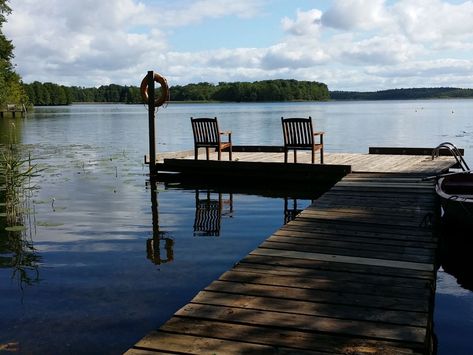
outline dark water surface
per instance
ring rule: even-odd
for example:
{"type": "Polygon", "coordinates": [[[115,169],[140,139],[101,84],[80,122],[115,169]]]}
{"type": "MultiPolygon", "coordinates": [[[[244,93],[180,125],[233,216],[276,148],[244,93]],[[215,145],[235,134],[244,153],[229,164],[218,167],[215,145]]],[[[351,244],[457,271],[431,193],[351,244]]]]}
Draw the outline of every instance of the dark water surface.
{"type": "MultiPolygon", "coordinates": [[[[17,142],[23,155],[28,153],[42,171],[28,183],[36,189],[31,192],[21,216],[28,227],[25,231],[5,231],[5,203],[0,202],[0,346],[36,354],[88,353],[115,354],[125,351],[149,331],[158,327],[199,291],[258,245],[280,226],[296,207],[292,198],[284,198],[284,193],[248,192],[244,190],[207,189],[158,184],[155,202],[148,184],[147,169],[142,162],[147,149],[147,112],[144,106],[108,105],[76,105],[68,107],[38,108],[27,120],[0,120],[0,144],[4,149],[9,141],[17,142]],[[217,222],[203,225],[199,216],[202,206],[217,206],[220,198],[221,215],[217,222]]],[[[326,131],[327,152],[367,152],[369,146],[434,146],[443,141],[450,141],[465,149],[467,161],[473,166],[473,101],[467,100],[413,101],[330,103],[171,105],[158,111],[158,151],[173,151],[193,148],[189,116],[218,116],[221,128],[232,130],[235,144],[281,144],[280,116],[313,116],[318,129],[326,131]]],[[[435,316],[435,330],[438,338],[440,354],[472,354],[473,348],[469,337],[473,332],[473,294],[466,284],[459,286],[455,277],[441,269],[438,274],[435,316]]],[[[307,207],[313,195],[297,200],[297,209],[307,207]]],[[[0,200],[5,199],[4,186],[0,185],[0,200]]]]}

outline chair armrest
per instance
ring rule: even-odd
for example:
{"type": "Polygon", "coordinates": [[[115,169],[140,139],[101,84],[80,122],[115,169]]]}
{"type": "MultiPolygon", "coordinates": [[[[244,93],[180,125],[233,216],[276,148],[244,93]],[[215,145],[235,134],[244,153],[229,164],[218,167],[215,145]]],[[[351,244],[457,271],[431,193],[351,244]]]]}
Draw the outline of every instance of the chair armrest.
{"type": "Polygon", "coordinates": [[[228,135],[228,142],[231,143],[231,139],[232,131],[222,131],[218,133],[221,135],[228,135]]]}
{"type": "Polygon", "coordinates": [[[320,135],[324,135],[325,132],[323,131],[316,131],[318,132],[314,132],[314,136],[320,135]]]}

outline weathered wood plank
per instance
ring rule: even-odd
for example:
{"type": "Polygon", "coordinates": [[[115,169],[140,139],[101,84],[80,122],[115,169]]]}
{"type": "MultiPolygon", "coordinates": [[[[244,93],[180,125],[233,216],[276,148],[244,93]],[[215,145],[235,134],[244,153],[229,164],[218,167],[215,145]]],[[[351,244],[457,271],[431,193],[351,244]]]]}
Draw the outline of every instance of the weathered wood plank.
{"type": "Polygon", "coordinates": [[[352,256],[377,259],[424,263],[434,263],[435,259],[434,255],[419,255],[412,253],[388,251],[386,249],[384,252],[367,250],[360,245],[358,249],[354,248],[347,248],[342,245],[338,246],[325,246],[304,244],[285,242],[264,241],[260,246],[260,248],[279,250],[288,250],[297,252],[318,253],[329,255],[348,256],[352,256]]]}
{"type": "Polygon", "coordinates": [[[373,233],[369,234],[360,232],[348,231],[341,230],[337,231],[333,231],[319,226],[321,228],[315,228],[311,230],[303,230],[295,228],[287,228],[276,231],[273,235],[275,237],[279,236],[294,239],[305,239],[321,241],[344,241],[357,244],[358,243],[381,245],[384,247],[392,246],[409,247],[418,248],[424,250],[427,254],[429,250],[435,250],[438,244],[433,241],[425,238],[418,240],[401,235],[398,239],[396,235],[391,234],[373,233]]]}
{"type": "MultiPolygon", "coordinates": [[[[267,275],[252,271],[245,272],[236,270],[232,270],[227,272],[220,276],[219,280],[224,281],[238,282],[248,284],[261,284],[274,286],[291,287],[328,291],[338,291],[342,288],[339,282],[320,277],[309,278],[300,276],[279,276],[267,275]]],[[[396,297],[412,298],[416,299],[420,297],[428,297],[430,290],[427,288],[406,288],[396,285],[385,285],[381,290],[378,286],[365,282],[359,282],[345,281],[343,284],[343,291],[349,293],[364,295],[380,295],[384,297],[387,294],[396,297]]],[[[368,275],[365,280],[372,279],[368,275]]]]}
{"type": "Polygon", "coordinates": [[[291,313],[263,311],[221,306],[205,305],[190,303],[185,306],[176,312],[176,316],[213,320],[223,320],[227,322],[266,326],[279,325],[286,329],[332,333],[336,332],[343,335],[350,335],[376,338],[381,339],[423,343],[426,335],[424,327],[420,327],[379,323],[374,324],[366,321],[360,321],[313,316],[309,316],[300,314],[296,317],[291,313]]]}
{"type": "MultiPolygon", "coordinates": [[[[423,155],[432,156],[432,151],[433,153],[434,148],[417,147],[369,147],[369,154],[378,154],[401,155],[423,155]]],[[[451,156],[451,152],[447,149],[443,148],[439,150],[440,156],[451,156]]],[[[458,149],[463,156],[464,153],[464,149],[458,149]]]]}
{"type": "Polygon", "coordinates": [[[288,223],[281,228],[284,230],[293,230],[293,229],[305,231],[322,226],[332,228],[337,231],[345,231],[356,232],[367,235],[370,233],[380,235],[390,235],[394,238],[402,239],[408,236],[414,240],[417,238],[417,240],[428,241],[433,240],[428,236],[432,234],[430,229],[425,229],[418,226],[420,228],[415,228],[411,226],[394,226],[372,223],[363,223],[352,220],[336,220],[336,221],[326,218],[316,218],[315,216],[311,218],[298,218],[288,223]]]}
{"type": "Polygon", "coordinates": [[[311,260],[327,261],[345,263],[368,265],[383,266],[387,267],[425,271],[433,271],[433,265],[428,263],[410,262],[395,260],[389,260],[352,256],[334,255],[319,253],[313,253],[300,251],[280,250],[262,248],[258,248],[250,253],[254,255],[277,256],[282,257],[295,258],[311,260]]]}
{"type": "MultiPolygon", "coordinates": [[[[435,277],[433,273],[429,271],[416,271],[415,273],[408,269],[393,268],[384,266],[343,263],[334,263],[329,261],[300,259],[294,258],[281,257],[272,255],[254,255],[250,254],[241,260],[240,263],[257,264],[267,265],[268,268],[275,266],[296,267],[304,269],[308,269],[328,271],[333,271],[356,275],[358,274],[362,275],[366,274],[376,276],[385,276],[406,278],[407,280],[423,280],[430,281],[430,285],[435,281],[435,277]]],[[[375,276],[372,280],[376,280],[375,276]]]]}
{"type": "Polygon", "coordinates": [[[255,326],[243,324],[232,324],[200,319],[184,318],[174,317],[164,325],[161,329],[171,333],[182,333],[210,338],[217,337],[221,339],[238,341],[242,339],[250,343],[269,345],[276,347],[290,347],[305,350],[321,351],[333,354],[373,354],[377,352],[384,355],[414,355],[421,351],[421,346],[414,344],[410,344],[411,347],[403,346],[398,342],[394,342],[361,338],[352,338],[340,336],[333,334],[327,334],[280,329],[281,328],[255,326]],[[218,329],[218,333],[214,330],[218,329]]]}
{"type": "MultiPolygon", "coordinates": [[[[383,255],[387,250],[386,243],[377,243],[377,241],[358,240],[354,241],[343,238],[320,239],[314,238],[304,238],[290,237],[275,235],[270,236],[265,242],[272,243],[295,244],[303,247],[306,246],[310,248],[339,248],[343,250],[348,250],[359,251],[360,249],[373,255],[383,255]]],[[[417,256],[421,256],[431,258],[435,256],[435,250],[432,248],[428,248],[416,246],[398,245],[390,245],[388,252],[393,254],[397,254],[417,256]]]]}
{"type": "MultiPolygon", "coordinates": [[[[142,351],[158,351],[162,353],[185,354],[263,354],[272,355],[276,353],[281,354],[288,354],[295,355],[299,354],[326,355],[316,351],[305,350],[264,345],[246,342],[242,339],[235,341],[218,339],[218,338],[194,336],[190,335],[170,333],[162,331],[153,331],[141,340],[135,346],[136,349],[142,351]]],[[[128,355],[141,354],[135,353],[133,348],[124,354],[128,355]]]]}
{"type": "Polygon", "coordinates": [[[358,307],[333,304],[329,305],[322,303],[308,301],[294,300],[284,300],[261,296],[249,296],[237,294],[231,294],[205,291],[201,291],[192,301],[192,303],[205,304],[238,308],[253,309],[262,311],[281,312],[290,313],[295,315],[302,314],[310,316],[316,316],[343,319],[371,321],[391,324],[419,326],[427,326],[428,318],[428,314],[420,312],[381,310],[370,307],[358,307]]]}
{"type": "Polygon", "coordinates": [[[205,291],[222,292],[252,296],[258,296],[297,300],[310,300],[313,302],[320,302],[330,304],[371,307],[375,308],[404,311],[427,312],[428,306],[424,299],[407,298],[388,295],[381,297],[378,295],[363,295],[344,292],[342,287],[338,292],[293,287],[275,286],[269,285],[219,281],[215,281],[205,288],[205,291]]]}
{"type": "MultiPolygon", "coordinates": [[[[234,266],[233,271],[252,272],[257,272],[264,275],[287,276],[313,278],[323,278],[337,283],[354,282],[361,284],[375,285],[379,287],[384,285],[393,286],[401,286],[405,288],[414,288],[427,289],[432,287],[429,281],[420,278],[416,279],[395,275],[384,275],[376,274],[376,278],[367,270],[345,270],[341,269],[329,270],[321,268],[310,268],[303,265],[298,265],[297,267],[280,265],[271,262],[272,258],[264,260],[253,256],[249,256],[234,266]]],[[[315,266],[311,264],[307,266],[315,266]]]]}

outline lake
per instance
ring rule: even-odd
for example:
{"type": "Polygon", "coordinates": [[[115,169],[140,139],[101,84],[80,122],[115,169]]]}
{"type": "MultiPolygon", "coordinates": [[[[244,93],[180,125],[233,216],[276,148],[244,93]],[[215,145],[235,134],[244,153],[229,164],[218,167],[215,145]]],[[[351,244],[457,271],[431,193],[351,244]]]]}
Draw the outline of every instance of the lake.
{"type": "MultiPolygon", "coordinates": [[[[148,151],[148,124],[146,107],[141,105],[74,105],[65,107],[39,107],[26,119],[0,119],[0,145],[7,149],[7,142],[16,141],[18,148],[14,155],[29,157],[37,165],[38,175],[26,181],[28,199],[19,214],[27,230],[5,231],[5,188],[0,186],[0,346],[26,353],[43,354],[86,353],[121,354],[152,329],[156,329],[198,292],[258,245],[285,222],[291,213],[310,204],[311,195],[295,200],[291,194],[275,193],[256,189],[231,191],[223,189],[159,184],[155,200],[148,185],[147,167],[143,163],[143,157],[148,151]],[[196,223],[199,202],[212,203],[220,199],[224,202],[218,225],[202,228],[196,223]]],[[[280,117],[313,116],[317,130],[324,130],[326,152],[368,152],[368,146],[405,146],[432,147],[447,140],[465,149],[466,161],[473,167],[473,100],[417,100],[410,101],[224,104],[173,104],[160,108],[157,114],[158,151],[192,150],[192,135],[189,117],[218,116],[221,129],[232,130],[234,144],[280,145],[282,140],[280,117]]],[[[456,267],[449,264],[446,272],[441,268],[438,273],[434,318],[439,354],[472,354],[473,344],[469,338],[473,331],[473,293],[468,282],[461,277],[462,288],[457,281],[456,267]]],[[[468,257],[468,249],[451,247],[468,257]]]]}

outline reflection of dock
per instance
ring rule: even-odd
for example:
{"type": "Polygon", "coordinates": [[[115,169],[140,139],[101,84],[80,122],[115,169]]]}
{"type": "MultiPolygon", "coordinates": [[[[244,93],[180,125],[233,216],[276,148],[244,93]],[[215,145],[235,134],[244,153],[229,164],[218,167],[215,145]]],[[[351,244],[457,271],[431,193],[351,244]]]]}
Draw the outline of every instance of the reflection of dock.
{"type": "Polygon", "coordinates": [[[129,350],[126,354],[159,353],[267,353],[407,354],[431,354],[434,349],[432,321],[436,278],[435,262],[437,243],[435,226],[438,208],[432,182],[421,182],[419,177],[443,171],[453,164],[453,159],[447,158],[432,161],[427,157],[397,159],[391,156],[379,156],[376,163],[369,156],[353,158],[353,165],[366,166],[367,172],[350,173],[295,218],[273,234],[255,250],[199,293],[158,330],[150,333],[129,350]]]}

